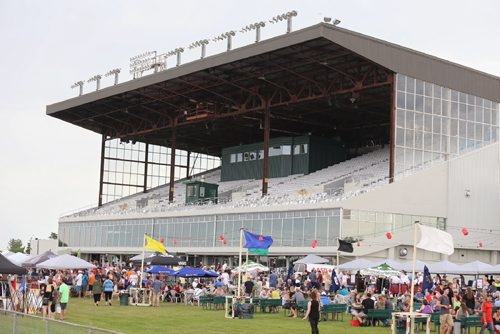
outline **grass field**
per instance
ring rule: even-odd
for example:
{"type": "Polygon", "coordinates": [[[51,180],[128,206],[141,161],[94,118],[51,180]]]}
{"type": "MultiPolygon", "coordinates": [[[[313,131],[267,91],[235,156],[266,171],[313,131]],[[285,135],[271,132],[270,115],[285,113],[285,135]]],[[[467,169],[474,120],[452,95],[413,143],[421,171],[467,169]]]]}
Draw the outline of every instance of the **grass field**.
{"type": "MultiPolygon", "coordinates": [[[[254,334],[281,333],[310,333],[310,327],[308,322],[298,318],[286,318],[282,312],[270,314],[257,312],[252,320],[233,320],[224,318],[224,310],[205,310],[200,307],[181,304],[164,303],[159,308],[132,306],[120,306],[117,301],[111,306],[101,305],[97,308],[88,297],[84,300],[72,298],[69,304],[66,321],[132,334],[143,333],[176,333],[180,334],[197,333],[209,334],[222,333],[254,334]]],[[[326,321],[319,324],[320,333],[362,333],[376,334],[389,333],[390,329],[386,327],[350,327],[351,316],[344,316],[344,321],[326,321]]]]}

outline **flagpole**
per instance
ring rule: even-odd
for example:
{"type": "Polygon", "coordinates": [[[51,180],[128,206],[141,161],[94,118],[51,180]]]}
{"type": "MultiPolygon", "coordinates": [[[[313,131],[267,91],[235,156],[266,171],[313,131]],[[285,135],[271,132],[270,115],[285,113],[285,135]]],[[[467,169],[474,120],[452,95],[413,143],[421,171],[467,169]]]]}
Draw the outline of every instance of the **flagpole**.
{"type": "Polygon", "coordinates": [[[238,280],[237,289],[238,287],[237,295],[238,299],[240,298],[241,294],[241,275],[242,257],[242,250],[243,244],[242,246],[243,240],[243,228],[240,228],[240,234],[239,253],[239,257],[238,276],[238,280]]]}
{"type": "Polygon", "coordinates": [[[420,223],[417,221],[415,221],[414,226],[414,235],[413,250],[412,271],[411,289],[410,300],[410,313],[413,312],[414,295],[414,291],[415,271],[416,264],[417,246],[416,248],[417,240],[417,225],[420,223]]]}
{"type": "Polygon", "coordinates": [[[339,263],[339,252],[338,248],[340,247],[339,237],[337,237],[337,245],[336,260],[336,267],[338,268],[336,268],[338,271],[339,263]]]}
{"type": "Polygon", "coordinates": [[[142,251],[141,268],[141,274],[139,284],[139,288],[142,288],[142,284],[144,268],[145,249],[146,241],[146,237],[145,239],[146,234],[144,234],[143,237],[143,246],[142,251]]]}

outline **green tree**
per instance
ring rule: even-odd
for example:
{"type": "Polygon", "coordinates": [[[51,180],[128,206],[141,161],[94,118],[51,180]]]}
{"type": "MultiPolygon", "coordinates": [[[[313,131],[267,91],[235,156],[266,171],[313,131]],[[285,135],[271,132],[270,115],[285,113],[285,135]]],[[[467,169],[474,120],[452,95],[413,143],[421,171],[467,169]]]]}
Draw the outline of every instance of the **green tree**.
{"type": "Polygon", "coordinates": [[[57,240],[58,238],[58,234],[54,232],[51,232],[49,236],[49,239],[52,239],[57,240]]]}
{"type": "Polygon", "coordinates": [[[8,246],[8,250],[11,252],[15,253],[19,252],[23,253],[25,252],[25,248],[23,245],[22,241],[19,239],[13,239],[13,238],[9,240],[8,246]]]}

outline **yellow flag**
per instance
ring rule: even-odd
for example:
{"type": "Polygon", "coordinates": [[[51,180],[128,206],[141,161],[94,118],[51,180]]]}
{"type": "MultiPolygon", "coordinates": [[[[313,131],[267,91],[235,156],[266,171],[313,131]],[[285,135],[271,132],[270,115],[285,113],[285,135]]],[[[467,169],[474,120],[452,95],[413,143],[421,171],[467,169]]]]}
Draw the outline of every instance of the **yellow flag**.
{"type": "Polygon", "coordinates": [[[146,249],[147,249],[155,251],[163,254],[167,254],[166,250],[162,243],[146,235],[145,236],[146,241],[145,248],[146,249]]]}

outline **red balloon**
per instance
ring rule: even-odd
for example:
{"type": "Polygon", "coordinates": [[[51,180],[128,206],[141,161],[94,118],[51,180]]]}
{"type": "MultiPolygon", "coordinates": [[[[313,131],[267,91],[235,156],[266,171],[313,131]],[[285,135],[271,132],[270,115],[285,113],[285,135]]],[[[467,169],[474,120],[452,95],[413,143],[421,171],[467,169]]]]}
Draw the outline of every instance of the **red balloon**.
{"type": "Polygon", "coordinates": [[[177,240],[175,238],[173,241],[174,245],[178,244],[177,243],[177,240]]]}
{"type": "Polygon", "coordinates": [[[227,241],[225,238],[223,241],[224,246],[225,245],[227,245],[227,241]]]}
{"type": "Polygon", "coordinates": [[[165,241],[165,239],[163,238],[161,238],[160,241],[163,245],[165,241]]]}
{"type": "Polygon", "coordinates": [[[222,233],[219,238],[221,239],[219,240],[224,240],[225,238],[223,233],[222,233]]]}
{"type": "Polygon", "coordinates": [[[356,241],[358,242],[356,243],[358,248],[360,245],[360,241],[356,241]]]}
{"type": "Polygon", "coordinates": [[[483,247],[484,245],[484,243],[483,242],[479,242],[479,247],[483,247]]]}
{"type": "Polygon", "coordinates": [[[467,228],[462,228],[462,230],[461,230],[463,235],[466,236],[470,233],[469,232],[467,228]]]}
{"type": "Polygon", "coordinates": [[[392,239],[392,234],[389,232],[386,233],[386,238],[388,239],[392,239]]]}
{"type": "Polygon", "coordinates": [[[315,248],[317,245],[318,241],[317,240],[313,240],[311,246],[313,248],[315,248]]]}
{"type": "Polygon", "coordinates": [[[259,239],[258,239],[261,243],[264,239],[262,235],[261,235],[259,235],[259,239]]]}

